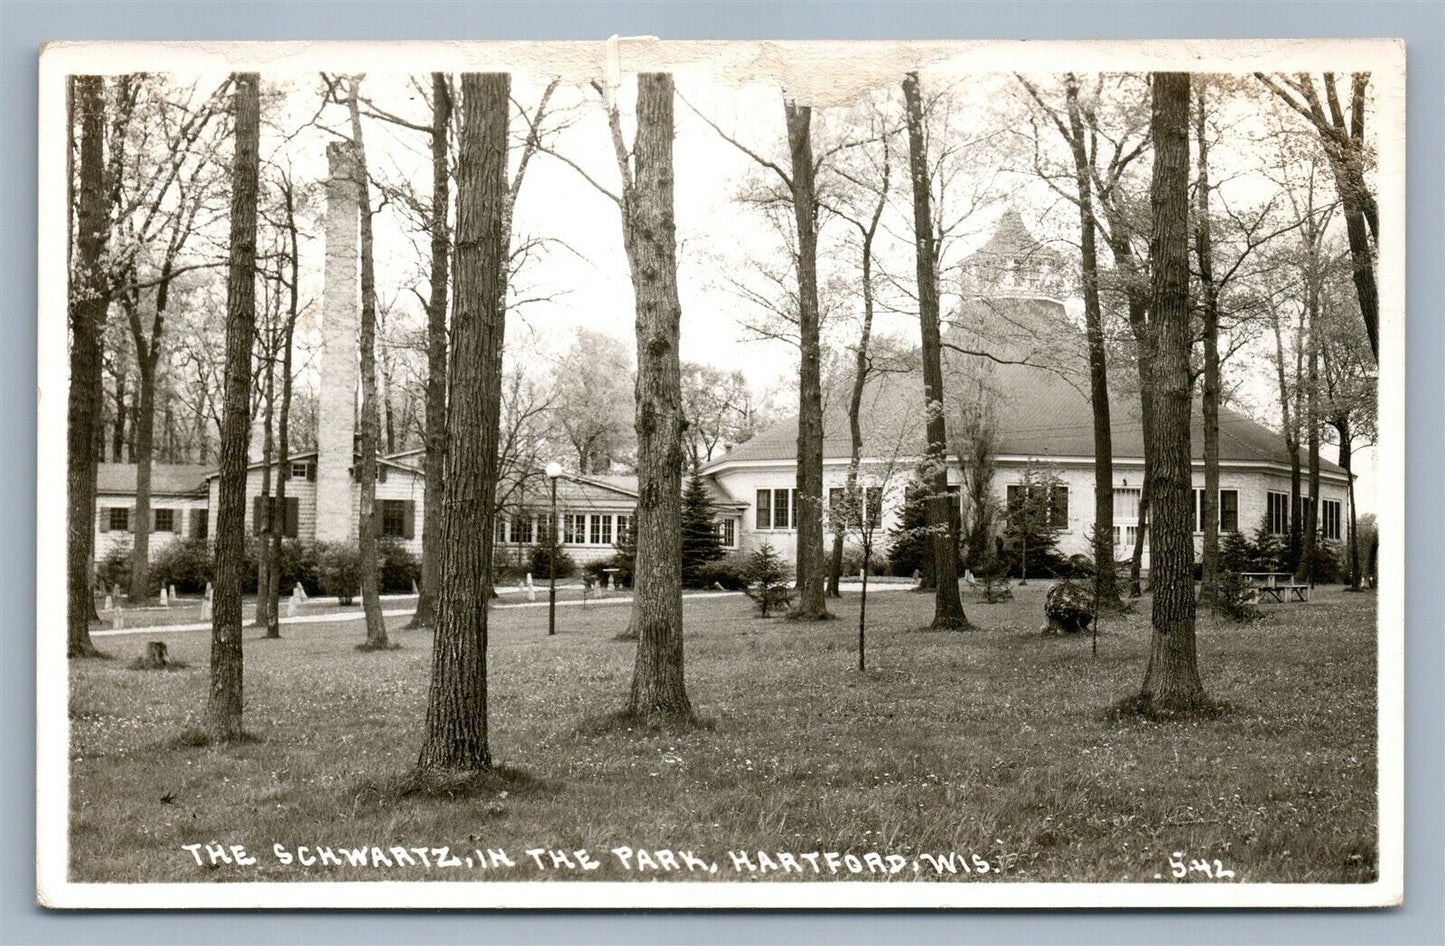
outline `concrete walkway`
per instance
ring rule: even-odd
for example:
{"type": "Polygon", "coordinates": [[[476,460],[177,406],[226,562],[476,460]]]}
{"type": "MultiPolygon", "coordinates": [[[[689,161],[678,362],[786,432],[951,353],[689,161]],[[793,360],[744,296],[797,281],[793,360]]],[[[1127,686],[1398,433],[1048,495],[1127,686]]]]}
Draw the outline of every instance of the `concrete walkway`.
{"type": "MultiPolygon", "coordinates": [[[[213,627],[209,621],[196,623],[127,627],[117,629],[91,630],[91,637],[103,637],[208,631],[213,627]]],[[[356,610],[308,614],[280,618],[281,626],[357,621],[364,620],[364,613],[358,605],[356,610]]],[[[606,606],[631,603],[634,599],[630,594],[558,601],[556,607],[606,606]]],[[[547,607],[546,589],[538,586],[538,594],[543,600],[493,604],[491,611],[547,607]]],[[[683,599],[742,597],[743,591],[694,591],[684,593],[683,599]]],[[[875,584],[870,581],[869,592],[911,590],[913,584],[882,582],[875,584]]],[[[383,609],[383,616],[389,618],[410,616],[414,611],[414,607],[383,609]]],[[[414,595],[383,597],[383,604],[415,599],[414,595]]],[[[842,589],[855,591],[861,587],[858,582],[842,582],[842,589]]],[[[521,593],[513,589],[499,590],[499,594],[514,595],[521,593]]],[[[313,603],[332,599],[311,598],[307,601],[313,603]]],[[[148,608],[136,610],[161,610],[148,608]]]]}

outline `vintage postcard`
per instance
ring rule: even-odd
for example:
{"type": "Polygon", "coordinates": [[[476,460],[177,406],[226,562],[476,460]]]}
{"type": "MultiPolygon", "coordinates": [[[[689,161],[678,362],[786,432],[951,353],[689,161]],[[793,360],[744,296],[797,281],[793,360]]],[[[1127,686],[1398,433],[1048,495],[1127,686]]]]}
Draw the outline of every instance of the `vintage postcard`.
{"type": "Polygon", "coordinates": [[[51,43],[40,53],[38,901],[53,908],[346,907],[435,908],[1393,906],[1403,896],[1404,44],[1396,40],[1131,42],[691,42],[617,38],[603,43],[51,43]]]}

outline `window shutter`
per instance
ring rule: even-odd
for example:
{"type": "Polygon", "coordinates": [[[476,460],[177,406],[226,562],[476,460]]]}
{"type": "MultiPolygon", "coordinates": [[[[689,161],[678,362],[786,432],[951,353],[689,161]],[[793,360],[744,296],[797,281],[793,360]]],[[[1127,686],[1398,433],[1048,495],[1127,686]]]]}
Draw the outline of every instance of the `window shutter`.
{"type": "Polygon", "coordinates": [[[312,461],[306,463],[306,480],[309,482],[315,482],[317,474],[317,466],[316,462],[312,461]]]}
{"type": "Polygon", "coordinates": [[[410,540],[415,537],[415,500],[404,500],[404,517],[403,538],[410,540]]]}
{"type": "Polygon", "coordinates": [[[107,507],[101,507],[99,510],[99,532],[108,532],[110,529],[110,509],[107,507]]]}
{"type": "Polygon", "coordinates": [[[299,499],[294,497],[286,497],[285,502],[283,536],[294,538],[299,535],[299,499]]]}

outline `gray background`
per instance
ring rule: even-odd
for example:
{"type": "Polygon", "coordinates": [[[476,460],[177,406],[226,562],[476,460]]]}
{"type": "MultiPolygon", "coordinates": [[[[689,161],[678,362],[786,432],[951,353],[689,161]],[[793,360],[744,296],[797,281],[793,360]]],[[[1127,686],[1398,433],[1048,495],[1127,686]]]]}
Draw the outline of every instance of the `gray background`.
{"type": "Polygon", "coordinates": [[[1443,3],[1096,2],[1058,3],[495,3],[216,2],[42,3],[0,1],[0,300],[0,445],[0,587],[8,589],[0,650],[0,719],[7,755],[0,795],[0,943],[28,943],[671,942],[824,942],[1333,943],[1445,943],[1440,896],[1442,698],[1442,504],[1440,497],[1445,348],[1442,344],[1442,69],[1443,3]],[[676,38],[819,39],[1056,38],[1406,37],[1409,45],[1409,248],[1407,558],[1407,830],[1406,907],[1393,911],[1085,912],[606,914],[146,913],[62,914],[33,906],[34,795],[35,273],[37,47],[42,41],[65,39],[602,39],[613,34],[676,38]]]}

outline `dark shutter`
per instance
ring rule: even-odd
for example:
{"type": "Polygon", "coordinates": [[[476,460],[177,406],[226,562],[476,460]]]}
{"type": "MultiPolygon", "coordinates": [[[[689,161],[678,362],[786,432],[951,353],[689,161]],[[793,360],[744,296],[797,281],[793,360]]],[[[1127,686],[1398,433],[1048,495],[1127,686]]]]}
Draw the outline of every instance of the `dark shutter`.
{"type": "Polygon", "coordinates": [[[294,538],[299,535],[299,499],[294,497],[286,497],[285,502],[283,536],[294,538]]]}
{"type": "Polygon", "coordinates": [[[415,535],[415,500],[403,500],[404,517],[403,538],[409,540],[414,539],[415,535]]]}
{"type": "Polygon", "coordinates": [[[315,461],[310,461],[305,464],[306,474],[306,480],[309,482],[315,482],[317,475],[317,465],[315,461]]]}

